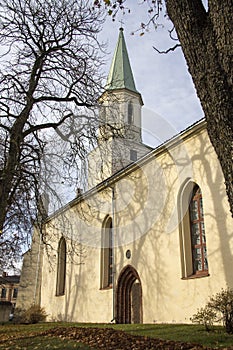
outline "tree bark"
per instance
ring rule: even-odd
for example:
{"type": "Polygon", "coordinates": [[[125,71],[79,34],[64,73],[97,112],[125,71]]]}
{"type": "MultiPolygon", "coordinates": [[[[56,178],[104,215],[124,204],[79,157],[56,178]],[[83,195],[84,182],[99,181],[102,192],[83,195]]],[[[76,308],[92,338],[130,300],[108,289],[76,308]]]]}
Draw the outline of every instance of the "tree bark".
{"type": "Polygon", "coordinates": [[[28,118],[30,111],[32,107],[32,104],[29,104],[23,111],[15,122],[12,128],[10,138],[10,144],[9,151],[6,164],[1,173],[0,184],[0,199],[1,197],[0,206],[0,235],[1,235],[7,213],[8,207],[10,204],[11,192],[13,189],[13,185],[14,177],[16,173],[16,169],[19,164],[19,159],[21,151],[21,143],[23,139],[23,129],[26,122],[28,118]]]}
{"type": "Polygon", "coordinates": [[[228,197],[231,212],[233,217],[233,164],[232,160],[233,152],[233,120],[232,116],[233,104],[232,73],[233,67],[232,62],[233,40],[232,36],[233,28],[233,22],[231,18],[233,4],[232,0],[221,1],[217,0],[209,0],[208,3],[209,8],[207,13],[204,7],[201,0],[166,0],[168,14],[174,25],[191,75],[203,108],[207,122],[207,128],[210,139],[216,152],[221,165],[225,180],[226,190],[228,197]]]}
{"type": "Polygon", "coordinates": [[[5,224],[8,208],[11,204],[11,193],[14,187],[13,184],[17,171],[16,170],[20,165],[21,144],[23,140],[23,130],[26,123],[29,118],[34,102],[33,94],[37,86],[43,64],[44,55],[43,53],[37,57],[34,63],[30,77],[28,90],[26,96],[27,94],[27,100],[25,106],[15,121],[11,129],[10,135],[9,150],[7,157],[7,161],[1,172],[0,183],[0,199],[1,197],[0,206],[0,237],[3,232],[4,222],[5,224]]]}

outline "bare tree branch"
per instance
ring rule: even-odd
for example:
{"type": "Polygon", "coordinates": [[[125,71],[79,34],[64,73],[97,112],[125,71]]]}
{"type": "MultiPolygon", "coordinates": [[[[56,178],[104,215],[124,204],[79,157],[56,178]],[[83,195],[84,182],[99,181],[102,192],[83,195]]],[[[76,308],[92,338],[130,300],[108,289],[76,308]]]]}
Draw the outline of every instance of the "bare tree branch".
{"type": "Polygon", "coordinates": [[[178,48],[178,47],[182,47],[181,46],[180,44],[176,44],[175,46],[163,51],[158,50],[157,48],[153,46],[153,49],[159,53],[160,54],[166,54],[172,51],[176,51],[174,50],[178,48]]]}
{"type": "Polygon", "coordinates": [[[0,220],[0,238],[3,245],[7,232],[17,231],[19,236],[16,244],[22,243],[31,232],[31,223],[36,220],[39,210],[38,201],[43,191],[50,192],[56,201],[60,201],[53,178],[59,183],[63,182],[62,178],[73,186],[77,186],[78,176],[81,160],[86,158],[86,150],[92,146],[98,123],[95,112],[96,102],[102,89],[102,75],[101,71],[103,47],[98,41],[98,37],[103,21],[104,15],[101,9],[94,9],[91,1],[61,0],[30,0],[26,1],[16,0],[2,0],[0,6],[0,45],[4,48],[0,58],[0,220]]]}

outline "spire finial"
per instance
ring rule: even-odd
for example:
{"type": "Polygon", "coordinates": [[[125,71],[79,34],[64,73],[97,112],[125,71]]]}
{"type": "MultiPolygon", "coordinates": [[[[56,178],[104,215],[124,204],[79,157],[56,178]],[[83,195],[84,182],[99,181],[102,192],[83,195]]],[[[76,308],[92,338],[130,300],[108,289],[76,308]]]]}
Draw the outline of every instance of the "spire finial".
{"type": "Polygon", "coordinates": [[[108,77],[107,82],[107,90],[123,89],[127,89],[134,92],[138,93],[136,89],[132,72],[129,59],[125,41],[123,32],[123,28],[121,26],[119,33],[118,39],[113,58],[108,77]]]}
{"type": "Polygon", "coordinates": [[[125,30],[124,29],[123,27],[124,23],[123,20],[118,21],[120,22],[121,26],[119,29],[121,31],[125,30]]]}

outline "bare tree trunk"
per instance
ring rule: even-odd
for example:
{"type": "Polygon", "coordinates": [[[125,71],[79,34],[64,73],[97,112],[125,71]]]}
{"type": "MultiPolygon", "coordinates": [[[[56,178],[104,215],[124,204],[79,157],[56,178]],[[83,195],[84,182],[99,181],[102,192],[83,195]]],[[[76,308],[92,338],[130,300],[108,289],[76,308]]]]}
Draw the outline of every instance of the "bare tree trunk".
{"type": "Polygon", "coordinates": [[[14,190],[13,182],[16,175],[16,170],[19,165],[20,161],[19,161],[21,150],[21,145],[23,138],[23,131],[25,124],[29,118],[31,111],[33,107],[33,94],[37,85],[41,70],[41,67],[43,63],[43,57],[39,57],[35,62],[31,74],[27,96],[27,102],[24,108],[15,121],[11,129],[10,134],[9,150],[8,152],[7,161],[1,172],[0,185],[0,199],[1,197],[0,206],[0,235],[1,235],[6,217],[9,204],[11,206],[11,195],[14,190]]]}
{"type": "Polygon", "coordinates": [[[23,128],[30,112],[30,108],[26,107],[17,120],[12,128],[10,138],[10,143],[8,155],[6,164],[2,170],[1,174],[0,185],[0,199],[1,197],[0,206],[0,235],[1,235],[6,217],[8,207],[11,203],[11,193],[14,189],[13,183],[16,172],[17,165],[19,164],[20,151],[20,147],[23,137],[23,128]]]}
{"type": "Polygon", "coordinates": [[[233,119],[232,115],[233,107],[232,81],[233,77],[232,72],[233,68],[232,61],[232,56],[233,40],[232,36],[233,28],[233,23],[231,17],[233,4],[232,0],[221,1],[217,0],[208,0],[209,9],[207,13],[204,7],[201,0],[166,0],[168,14],[174,25],[191,75],[203,108],[207,122],[207,128],[210,139],[214,147],[221,165],[225,180],[226,189],[232,215],[233,215],[233,164],[232,160],[233,152],[233,119]]]}
{"type": "Polygon", "coordinates": [[[40,209],[38,200],[42,192],[48,191],[60,204],[56,186],[51,179],[66,177],[65,182],[75,186],[75,182],[79,182],[80,160],[85,158],[87,146],[93,144],[97,121],[95,111],[96,102],[100,92],[102,79],[102,60],[101,49],[102,45],[98,40],[98,35],[102,27],[104,16],[98,8],[94,9],[89,2],[72,0],[63,1],[57,0],[41,1],[2,0],[0,8],[0,20],[1,24],[0,39],[1,44],[4,48],[1,53],[0,78],[0,215],[0,241],[4,243],[17,231],[17,242],[24,242],[26,238],[31,232],[31,223],[35,221],[40,209]]]}

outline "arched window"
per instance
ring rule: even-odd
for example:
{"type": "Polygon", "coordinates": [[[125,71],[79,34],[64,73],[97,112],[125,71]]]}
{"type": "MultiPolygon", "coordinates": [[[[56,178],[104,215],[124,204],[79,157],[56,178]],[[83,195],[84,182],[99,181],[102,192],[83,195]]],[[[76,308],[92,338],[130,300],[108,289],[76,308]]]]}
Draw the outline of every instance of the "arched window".
{"type": "Polygon", "coordinates": [[[133,124],[133,105],[131,101],[128,103],[128,123],[129,125],[133,124]]]}
{"type": "Polygon", "coordinates": [[[202,193],[200,187],[195,183],[188,180],[182,188],[179,194],[178,199],[179,221],[180,240],[182,277],[187,278],[200,277],[208,275],[208,265],[207,254],[206,239],[204,219],[202,193]]]}
{"type": "Polygon", "coordinates": [[[207,256],[206,241],[205,230],[203,210],[202,195],[201,190],[197,184],[193,189],[189,207],[190,224],[191,238],[192,251],[193,269],[193,273],[196,274],[208,272],[208,265],[207,256]]]}
{"type": "Polygon", "coordinates": [[[65,291],[65,287],[66,271],[66,242],[64,238],[65,237],[62,237],[59,242],[58,249],[57,272],[56,296],[62,295],[64,295],[65,291]]]}
{"type": "Polygon", "coordinates": [[[104,222],[102,229],[101,250],[101,258],[100,269],[101,267],[100,275],[101,279],[100,284],[100,288],[102,289],[107,288],[111,288],[113,283],[113,236],[112,221],[111,217],[107,217],[104,222]]]}
{"type": "Polygon", "coordinates": [[[107,123],[106,122],[106,106],[102,105],[100,111],[100,119],[103,124],[107,123]]]}

